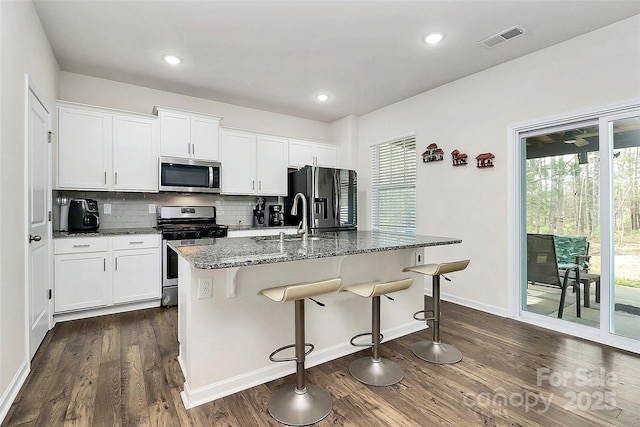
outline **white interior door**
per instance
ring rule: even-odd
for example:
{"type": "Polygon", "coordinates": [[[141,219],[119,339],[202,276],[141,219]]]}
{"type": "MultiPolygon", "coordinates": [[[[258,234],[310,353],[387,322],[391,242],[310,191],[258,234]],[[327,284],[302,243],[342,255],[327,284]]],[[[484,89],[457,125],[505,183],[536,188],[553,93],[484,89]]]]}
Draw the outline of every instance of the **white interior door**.
{"type": "Polygon", "coordinates": [[[29,87],[27,111],[28,129],[28,229],[28,278],[29,350],[32,359],[49,328],[49,312],[50,266],[48,224],[48,211],[50,184],[50,159],[48,142],[50,121],[49,113],[29,87]]]}

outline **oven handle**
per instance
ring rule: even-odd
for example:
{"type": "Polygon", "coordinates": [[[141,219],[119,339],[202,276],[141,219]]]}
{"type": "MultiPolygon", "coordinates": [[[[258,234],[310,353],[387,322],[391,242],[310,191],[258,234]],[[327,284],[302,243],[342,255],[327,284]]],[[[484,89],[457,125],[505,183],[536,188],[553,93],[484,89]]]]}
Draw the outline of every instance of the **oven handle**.
{"type": "Polygon", "coordinates": [[[213,166],[209,166],[209,188],[213,188],[214,186],[214,175],[213,166]]]}

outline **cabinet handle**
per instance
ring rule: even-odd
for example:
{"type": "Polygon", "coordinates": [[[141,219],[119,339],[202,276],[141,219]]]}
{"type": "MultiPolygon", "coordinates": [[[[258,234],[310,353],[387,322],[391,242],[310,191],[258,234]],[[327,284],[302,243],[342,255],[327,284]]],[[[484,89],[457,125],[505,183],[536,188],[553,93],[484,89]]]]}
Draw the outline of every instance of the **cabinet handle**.
{"type": "Polygon", "coordinates": [[[261,180],[259,180],[258,190],[261,190],[261,180]]]}
{"type": "Polygon", "coordinates": [[[191,145],[192,144],[188,143],[188,154],[191,155],[191,145]]]}
{"type": "Polygon", "coordinates": [[[107,182],[107,173],[105,170],[104,175],[104,183],[106,186],[107,182]]]}
{"type": "Polygon", "coordinates": [[[115,174],[114,180],[116,185],[117,185],[118,181],[118,176],[116,171],[115,174]]]}
{"type": "Polygon", "coordinates": [[[192,143],[191,146],[192,144],[192,153],[195,157],[195,144],[192,143]]]}
{"type": "Polygon", "coordinates": [[[118,267],[118,259],[116,256],[115,261],[115,271],[117,271],[118,267]]]}
{"type": "Polygon", "coordinates": [[[138,244],[142,244],[145,242],[143,241],[130,241],[129,244],[131,245],[138,244]]]}
{"type": "Polygon", "coordinates": [[[90,247],[90,244],[74,244],[73,247],[76,248],[86,248],[90,247]]]}
{"type": "Polygon", "coordinates": [[[106,258],[103,258],[103,269],[106,273],[106,258]]]}
{"type": "Polygon", "coordinates": [[[255,190],[255,180],[252,180],[252,190],[255,190]]]}

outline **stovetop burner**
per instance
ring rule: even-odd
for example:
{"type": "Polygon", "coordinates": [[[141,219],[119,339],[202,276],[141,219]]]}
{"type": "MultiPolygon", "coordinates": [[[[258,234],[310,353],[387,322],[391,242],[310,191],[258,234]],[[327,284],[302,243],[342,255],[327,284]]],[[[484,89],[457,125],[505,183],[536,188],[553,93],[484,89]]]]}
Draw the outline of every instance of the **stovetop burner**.
{"type": "Polygon", "coordinates": [[[162,232],[163,238],[168,240],[189,239],[195,239],[209,237],[226,237],[228,230],[227,225],[219,225],[215,223],[216,214],[214,206],[164,206],[158,207],[157,214],[157,220],[158,224],[156,228],[162,232]]]}

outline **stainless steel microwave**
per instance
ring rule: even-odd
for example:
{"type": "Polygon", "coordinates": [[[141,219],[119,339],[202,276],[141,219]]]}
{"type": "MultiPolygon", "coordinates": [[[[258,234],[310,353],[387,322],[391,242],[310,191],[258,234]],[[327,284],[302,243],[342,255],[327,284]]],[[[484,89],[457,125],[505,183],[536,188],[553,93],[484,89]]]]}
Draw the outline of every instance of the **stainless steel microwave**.
{"type": "Polygon", "coordinates": [[[219,162],[167,157],[160,157],[159,162],[159,191],[218,193],[220,192],[221,170],[221,165],[219,162]]]}

